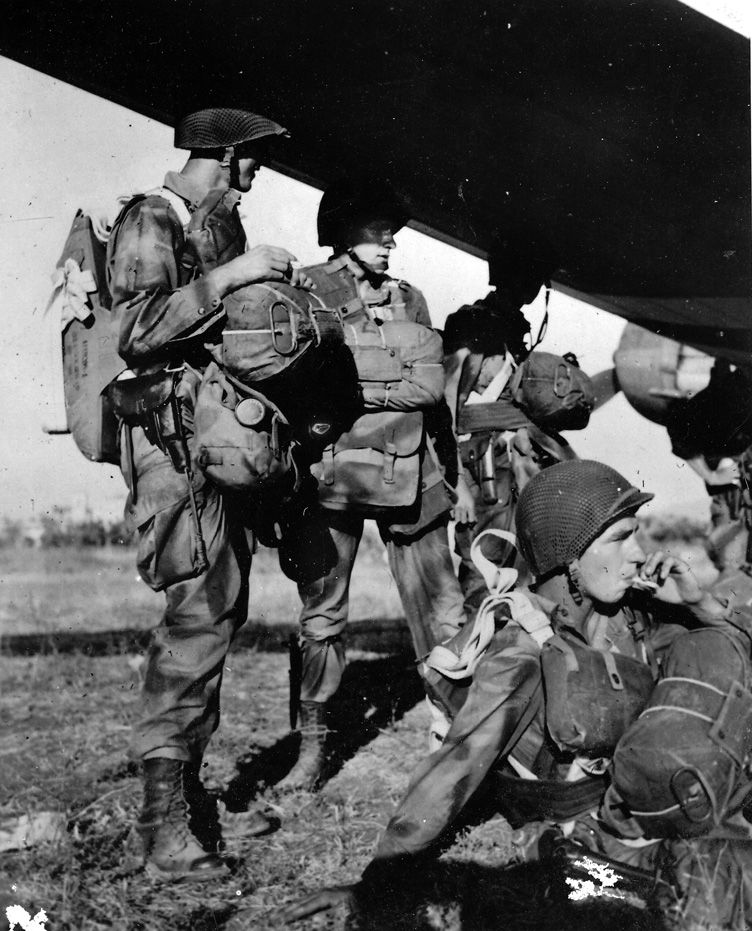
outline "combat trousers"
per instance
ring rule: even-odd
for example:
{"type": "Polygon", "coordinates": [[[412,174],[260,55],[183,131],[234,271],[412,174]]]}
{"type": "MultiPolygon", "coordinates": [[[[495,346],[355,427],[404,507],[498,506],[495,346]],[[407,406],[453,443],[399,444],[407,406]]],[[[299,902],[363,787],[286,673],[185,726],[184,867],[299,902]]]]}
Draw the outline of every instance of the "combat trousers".
{"type": "Polygon", "coordinates": [[[208,569],[193,579],[196,537],[185,477],[174,472],[168,460],[155,447],[147,447],[140,430],[134,430],[139,466],[137,505],[130,505],[130,517],[137,522],[139,537],[138,567],[142,577],[154,590],[165,592],[166,606],[160,625],[155,629],[146,660],[140,718],[134,727],[131,752],[140,759],[162,757],[189,762],[199,761],[219,723],[220,691],[226,654],[237,630],[247,618],[251,549],[245,528],[226,497],[207,481],[197,489],[201,528],[206,548],[208,569]]]}
{"type": "MultiPolygon", "coordinates": [[[[325,702],[337,692],[345,666],[344,648],[341,639],[348,618],[350,579],[363,531],[364,517],[352,513],[322,508],[319,513],[319,540],[323,530],[333,556],[320,576],[299,584],[298,588],[303,605],[300,619],[303,641],[303,666],[301,700],[325,702]]],[[[391,533],[386,524],[378,523],[380,534],[386,545],[390,569],[398,589],[417,657],[423,657],[438,643],[456,634],[465,621],[461,592],[456,579],[448,538],[446,518],[442,516],[414,536],[391,533]]]]}

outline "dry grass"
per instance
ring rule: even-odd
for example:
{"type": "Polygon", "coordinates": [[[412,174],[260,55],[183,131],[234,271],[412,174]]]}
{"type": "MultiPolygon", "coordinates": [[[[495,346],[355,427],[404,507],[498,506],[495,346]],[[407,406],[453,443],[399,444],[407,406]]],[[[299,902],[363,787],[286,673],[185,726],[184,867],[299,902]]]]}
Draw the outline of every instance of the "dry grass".
{"type": "MultiPolygon", "coordinates": [[[[141,802],[137,769],[127,756],[129,729],[136,715],[139,684],[133,655],[97,657],[75,653],[0,658],[5,725],[0,738],[0,830],[24,815],[61,811],[68,828],[58,841],[0,855],[0,904],[20,903],[31,915],[44,908],[50,931],[246,931],[269,928],[271,910],[320,887],[356,880],[369,860],[379,834],[405,788],[411,770],[425,751],[427,724],[420,683],[409,655],[352,654],[335,715],[334,764],[330,779],[319,794],[278,792],[273,786],[292,764],[295,747],[288,731],[286,654],[242,650],[229,654],[223,693],[223,721],[208,750],[205,782],[221,798],[226,839],[238,866],[229,880],[203,885],[159,886],[148,879],[133,858],[129,831],[141,802]],[[264,838],[244,837],[245,808],[257,804],[276,820],[277,829],[264,838]]],[[[349,917],[342,908],[300,923],[300,931],[469,931],[504,928],[554,931],[577,927],[579,931],[638,931],[656,926],[641,912],[563,907],[543,896],[555,880],[537,868],[505,869],[514,852],[507,823],[497,817],[467,825],[451,840],[441,858],[416,881],[381,890],[365,911],[349,917]]],[[[21,559],[2,551],[4,583],[0,586],[0,623],[10,619],[18,633],[57,623],[83,627],[153,625],[162,602],[135,579],[134,551],[24,552],[21,559]]],[[[277,570],[275,555],[261,552],[254,570],[256,614],[275,624],[297,615],[297,595],[277,570]]],[[[400,612],[393,587],[386,600],[381,547],[367,548],[357,572],[354,615],[364,617],[400,612]]]]}
{"type": "MultiPolygon", "coordinates": [[[[58,842],[0,855],[0,889],[33,915],[42,907],[49,917],[49,931],[245,931],[268,928],[272,910],[322,886],[356,880],[369,860],[378,837],[425,748],[427,725],[418,681],[409,658],[352,654],[338,715],[348,739],[338,742],[340,766],[319,794],[277,792],[272,785],[291,764],[287,717],[287,665],[285,655],[244,651],[230,655],[223,693],[223,722],[209,749],[205,781],[221,797],[226,840],[239,865],[229,880],[198,886],[153,884],[133,860],[129,830],[141,801],[136,767],[127,759],[128,729],[137,712],[137,678],[127,656],[94,658],[77,655],[0,659],[8,727],[0,745],[0,823],[50,810],[64,813],[68,829],[58,842]],[[279,825],[269,836],[252,839],[242,835],[247,803],[263,807],[279,825]]],[[[497,929],[502,913],[504,928],[601,930],[604,912],[578,908],[569,915],[542,897],[552,878],[530,869],[505,871],[513,850],[508,825],[498,817],[460,832],[434,867],[425,871],[419,882],[387,890],[359,916],[348,917],[342,908],[300,923],[301,931],[392,931],[497,929]]],[[[612,931],[654,928],[642,914],[609,909],[612,931]]]]}
{"type": "MultiPolygon", "coordinates": [[[[0,633],[7,635],[75,630],[90,631],[129,629],[147,629],[153,626],[162,611],[163,597],[152,592],[139,577],[135,565],[135,549],[126,547],[52,549],[0,548],[0,633]]],[[[350,619],[397,618],[402,616],[399,598],[383,557],[384,549],[373,527],[367,526],[353,578],[350,619]]],[[[249,613],[249,620],[271,625],[295,623],[300,607],[296,586],[280,572],[276,551],[261,547],[255,556],[252,572],[252,603],[249,613]]]]}

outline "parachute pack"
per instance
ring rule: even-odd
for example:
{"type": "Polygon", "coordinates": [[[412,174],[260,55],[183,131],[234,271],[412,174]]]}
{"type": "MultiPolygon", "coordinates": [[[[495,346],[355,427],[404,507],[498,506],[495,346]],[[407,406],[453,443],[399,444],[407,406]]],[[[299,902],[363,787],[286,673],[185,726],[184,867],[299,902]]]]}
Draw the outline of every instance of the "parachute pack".
{"type": "Polygon", "coordinates": [[[581,370],[575,357],[570,353],[563,356],[537,351],[531,353],[513,375],[510,386],[515,403],[542,429],[555,431],[584,429],[587,425],[595,403],[594,389],[589,376],[581,370]]]}
{"type": "Polygon", "coordinates": [[[657,684],[644,711],[619,741],[612,761],[612,782],[603,809],[623,812],[633,818],[646,837],[690,837],[706,835],[741,808],[752,789],[749,767],[752,759],[752,673],[749,642],[745,636],[712,627],[680,634],[671,646],[664,661],[664,676],[657,684]]]}

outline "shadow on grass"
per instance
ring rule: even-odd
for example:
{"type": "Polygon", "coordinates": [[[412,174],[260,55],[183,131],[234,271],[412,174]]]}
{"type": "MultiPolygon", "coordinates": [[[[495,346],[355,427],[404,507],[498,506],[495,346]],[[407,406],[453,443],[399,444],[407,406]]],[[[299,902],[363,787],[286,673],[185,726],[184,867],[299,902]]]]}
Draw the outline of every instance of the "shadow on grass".
{"type": "MultiPolygon", "coordinates": [[[[90,631],[67,630],[0,636],[0,656],[26,656],[79,653],[89,656],[108,656],[144,652],[151,641],[151,629],[133,629],[90,631]]],[[[405,621],[400,618],[376,618],[378,619],[350,622],[347,643],[350,649],[388,653],[399,652],[410,648],[411,640],[405,621]]],[[[282,652],[286,650],[289,635],[298,630],[297,624],[266,624],[248,620],[239,631],[232,645],[231,651],[254,649],[260,652],[282,652]]]]}
{"type": "MultiPolygon", "coordinates": [[[[347,667],[338,693],[329,705],[327,725],[331,730],[327,738],[328,763],[326,779],[332,778],[359,749],[373,740],[384,727],[401,718],[425,696],[412,653],[400,653],[396,655],[350,661],[347,667]]],[[[290,771],[298,756],[300,737],[296,732],[282,738],[272,746],[244,756],[237,761],[237,775],[231,780],[223,799],[230,811],[243,811],[259,792],[278,783],[290,771]]]]}
{"type": "Polygon", "coordinates": [[[344,925],[350,931],[428,931],[435,928],[444,931],[497,931],[501,927],[515,931],[604,931],[661,931],[665,926],[657,911],[651,911],[616,900],[593,900],[576,902],[567,898],[570,890],[554,861],[545,861],[506,868],[447,860],[425,865],[418,871],[412,871],[399,882],[382,882],[368,894],[357,896],[355,908],[344,925]]]}
{"type": "MultiPolygon", "coordinates": [[[[414,865],[393,876],[374,877],[370,885],[354,887],[347,914],[340,923],[330,912],[330,923],[315,924],[317,928],[343,928],[347,931],[522,931],[632,931],[667,931],[658,901],[636,906],[622,899],[592,897],[578,901],[571,899],[571,886],[567,885],[558,861],[553,859],[508,867],[449,860],[414,865]]],[[[240,911],[228,924],[228,931],[244,930],[240,911]]],[[[304,928],[315,927],[306,922],[304,928]]],[[[273,923],[270,927],[286,927],[273,923]]]]}

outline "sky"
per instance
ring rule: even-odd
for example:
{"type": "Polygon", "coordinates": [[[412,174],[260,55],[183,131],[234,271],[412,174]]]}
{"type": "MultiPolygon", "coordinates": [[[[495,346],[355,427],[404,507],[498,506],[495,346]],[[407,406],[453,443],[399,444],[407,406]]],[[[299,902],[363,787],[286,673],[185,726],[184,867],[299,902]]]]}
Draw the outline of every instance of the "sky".
{"type": "MultiPolygon", "coordinates": [[[[119,470],[84,459],[70,436],[46,435],[43,428],[52,415],[50,370],[44,326],[53,273],[76,209],[112,205],[118,196],[159,186],[166,171],[182,167],[183,155],[172,147],[172,129],[0,57],[0,164],[4,178],[0,196],[0,292],[3,296],[3,337],[0,343],[0,519],[44,515],[56,507],[90,508],[97,514],[114,520],[121,514],[126,491],[119,470]]],[[[594,414],[587,429],[567,436],[579,455],[605,461],[658,496],[649,508],[707,514],[707,499],[700,479],[671,453],[666,432],[635,413],[619,395],[594,414]]],[[[424,291],[436,327],[461,304],[471,302],[487,293],[487,267],[484,261],[406,228],[399,233],[391,271],[424,291]]],[[[320,191],[264,168],[242,202],[250,242],[285,246],[305,265],[326,259],[328,253],[316,245],[315,220],[320,191]]],[[[621,320],[554,292],[550,304],[550,325],[541,349],[554,352],[574,351],[590,375],[609,367],[624,324],[621,320]]],[[[742,31],[746,3],[721,2],[711,11],[706,0],[695,0],[690,4],[742,31]]],[[[542,297],[527,310],[534,329],[542,316],[542,297]]]]}

